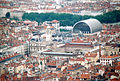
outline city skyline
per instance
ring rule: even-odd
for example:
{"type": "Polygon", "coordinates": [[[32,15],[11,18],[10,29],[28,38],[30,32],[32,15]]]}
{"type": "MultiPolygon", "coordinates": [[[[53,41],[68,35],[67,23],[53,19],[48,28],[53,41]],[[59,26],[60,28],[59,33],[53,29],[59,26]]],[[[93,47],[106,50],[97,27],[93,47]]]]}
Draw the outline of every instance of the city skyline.
{"type": "Polygon", "coordinates": [[[18,0],[1,0],[0,3],[0,81],[120,81],[120,18],[120,4],[119,0],[75,0],[18,0]]]}

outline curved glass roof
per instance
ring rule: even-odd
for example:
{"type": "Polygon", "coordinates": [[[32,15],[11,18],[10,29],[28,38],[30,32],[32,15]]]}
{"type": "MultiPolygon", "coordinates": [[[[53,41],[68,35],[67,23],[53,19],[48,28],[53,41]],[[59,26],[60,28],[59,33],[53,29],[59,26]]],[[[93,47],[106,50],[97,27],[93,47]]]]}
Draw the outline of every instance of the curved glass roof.
{"type": "MultiPolygon", "coordinates": [[[[76,23],[75,23],[73,27],[73,31],[77,29],[80,29],[79,30],[79,31],[86,30],[87,27],[88,30],[88,27],[91,29],[87,31],[89,31],[89,33],[92,33],[102,30],[102,24],[96,19],[89,19],[87,20],[80,21],[76,23]],[[88,26],[85,26],[81,24],[84,23],[88,25],[88,26]],[[81,29],[81,28],[85,28],[85,29],[81,29]],[[80,26],[81,26],[81,27],[80,28],[80,26]]],[[[77,31],[78,31],[78,30],[77,30],[77,31]]]]}

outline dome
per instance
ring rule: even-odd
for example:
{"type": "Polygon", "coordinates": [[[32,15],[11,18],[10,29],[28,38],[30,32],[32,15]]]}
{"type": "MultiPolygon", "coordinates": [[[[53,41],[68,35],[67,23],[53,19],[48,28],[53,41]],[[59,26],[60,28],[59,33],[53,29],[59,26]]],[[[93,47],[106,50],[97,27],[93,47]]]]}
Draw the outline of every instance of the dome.
{"type": "Polygon", "coordinates": [[[96,19],[86,19],[88,20],[78,21],[78,22],[74,24],[73,29],[74,34],[75,33],[79,33],[81,31],[83,33],[94,33],[102,30],[102,24],[96,19]]]}

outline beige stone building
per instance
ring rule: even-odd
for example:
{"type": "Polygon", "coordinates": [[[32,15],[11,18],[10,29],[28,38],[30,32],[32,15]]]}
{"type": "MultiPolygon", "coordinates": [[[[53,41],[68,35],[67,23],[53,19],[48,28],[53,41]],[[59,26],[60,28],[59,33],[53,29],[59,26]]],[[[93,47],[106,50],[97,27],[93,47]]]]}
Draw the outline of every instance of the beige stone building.
{"type": "Polygon", "coordinates": [[[36,42],[34,41],[32,42],[31,40],[30,45],[30,52],[31,54],[35,52],[44,51],[46,49],[46,45],[40,42],[36,42]]]}
{"type": "Polygon", "coordinates": [[[96,61],[97,61],[99,57],[98,58],[98,54],[88,53],[86,54],[84,55],[86,56],[84,56],[86,60],[89,60],[89,62],[96,63],[96,61]]]}
{"type": "Polygon", "coordinates": [[[106,55],[112,55],[110,54],[114,55],[120,53],[120,48],[118,47],[105,46],[104,49],[105,56],[106,55]]]}

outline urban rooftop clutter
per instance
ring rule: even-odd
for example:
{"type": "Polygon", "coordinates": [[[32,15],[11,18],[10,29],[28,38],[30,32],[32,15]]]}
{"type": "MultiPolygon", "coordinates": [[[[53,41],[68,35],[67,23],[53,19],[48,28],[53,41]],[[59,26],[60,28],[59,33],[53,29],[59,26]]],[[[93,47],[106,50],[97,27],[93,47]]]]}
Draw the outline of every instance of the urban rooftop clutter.
{"type": "Polygon", "coordinates": [[[0,3],[0,81],[120,81],[120,22],[120,18],[119,20],[120,14],[120,2],[117,0],[76,0],[1,0],[0,3]]]}

